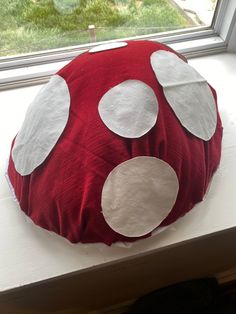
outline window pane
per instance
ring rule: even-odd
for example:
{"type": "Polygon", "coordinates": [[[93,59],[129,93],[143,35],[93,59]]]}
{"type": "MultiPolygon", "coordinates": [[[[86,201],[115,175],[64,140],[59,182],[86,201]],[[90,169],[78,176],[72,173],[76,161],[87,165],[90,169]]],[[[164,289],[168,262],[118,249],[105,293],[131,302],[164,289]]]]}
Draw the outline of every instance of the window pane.
{"type": "Polygon", "coordinates": [[[212,20],[217,0],[20,0],[0,0],[0,56],[9,56],[33,52],[77,45],[86,43],[151,34],[202,26],[209,26],[212,20]]]}

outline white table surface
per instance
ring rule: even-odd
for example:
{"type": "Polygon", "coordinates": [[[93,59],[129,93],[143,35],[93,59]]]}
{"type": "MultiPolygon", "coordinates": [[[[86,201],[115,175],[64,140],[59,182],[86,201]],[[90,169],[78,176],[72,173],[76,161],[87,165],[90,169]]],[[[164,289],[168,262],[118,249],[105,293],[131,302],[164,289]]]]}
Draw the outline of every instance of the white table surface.
{"type": "Polygon", "coordinates": [[[173,245],[177,245],[185,241],[200,237],[231,228],[236,227],[236,99],[235,95],[236,89],[236,54],[223,54],[196,58],[189,61],[209,82],[218,92],[218,102],[224,129],[222,160],[219,168],[213,179],[211,186],[204,201],[199,204],[190,212],[156,237],[150,238],[136,242],[132,247],[107,246],[103,244],[72,244],[63,238],[34,225],[18,207],[11,194],[5,178],[4,173],[12,139],[20,128],[27,107],[41,86],[29,87],[0,93],[0,293],[9,289],[20,287],[28,284],[74,272],[87,270],[92,267],[100,267],[107,263],[113,263],[126,258],[133,258],[137,255],[149,253],[173,245]]]}

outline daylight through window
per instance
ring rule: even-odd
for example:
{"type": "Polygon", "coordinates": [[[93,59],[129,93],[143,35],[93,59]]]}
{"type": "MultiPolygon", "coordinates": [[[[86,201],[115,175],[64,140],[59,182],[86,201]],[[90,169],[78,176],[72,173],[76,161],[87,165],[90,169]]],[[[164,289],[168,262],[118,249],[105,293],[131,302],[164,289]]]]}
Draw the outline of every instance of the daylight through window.
{"type": "Polygon", "coordinates": [[[39,51],[79,45],[87,43],[145,35],[165,32],[169,31],[210,26],[213,18],[217,0],[20,0],[0,0],[0,57],[11,56],[39,51]]]}

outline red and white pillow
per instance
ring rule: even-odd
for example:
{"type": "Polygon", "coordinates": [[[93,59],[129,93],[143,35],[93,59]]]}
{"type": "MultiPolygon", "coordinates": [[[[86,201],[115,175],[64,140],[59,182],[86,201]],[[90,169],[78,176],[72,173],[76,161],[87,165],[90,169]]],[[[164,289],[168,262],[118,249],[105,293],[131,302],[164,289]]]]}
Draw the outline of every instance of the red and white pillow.
{"type": "Polygon", "coordinates": [[[222,131],[222,127],[217,108],[215,91],[197,71],[187,64],[185,58],[163,44],[147,41],[131,41],[99,46],[77,57],[55,75],[51,79],[41,90],[29,107],[22,127],[13,142],[9,163],[8,174],[21,208],[37,225],[57,233],[73,242],[103,242],[109,245],[118,241],[131,241],[150,236],[160,228],[170,224],[190,210],[194,205],[202,200],[212,176],[220,162],[222,131]]]}

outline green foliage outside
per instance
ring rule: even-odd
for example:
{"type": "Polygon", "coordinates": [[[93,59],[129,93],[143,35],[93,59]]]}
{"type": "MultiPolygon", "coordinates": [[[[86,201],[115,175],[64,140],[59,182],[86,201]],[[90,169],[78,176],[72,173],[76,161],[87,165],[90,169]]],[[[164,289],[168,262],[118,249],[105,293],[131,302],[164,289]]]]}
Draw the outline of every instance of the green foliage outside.
{"type": "Polygon", "coordinates": [[[98,41],[154,33],[187,27],[189,26],[188,21],[184,15],[176,8],[170,0],[0,0],[0,55],[3,56],[57,48],[87,43],[91,41],[88,26],[92,24],[96,26],[96,40],[98,41]]]}

